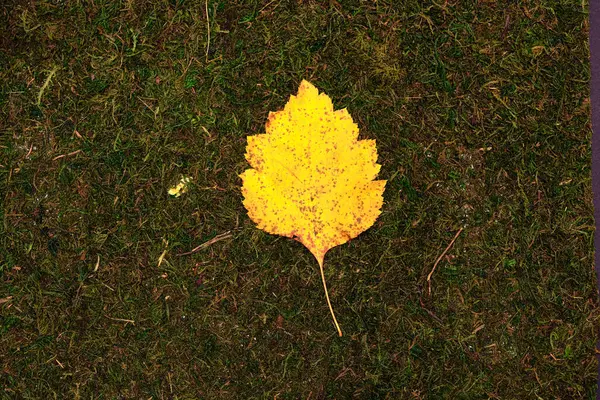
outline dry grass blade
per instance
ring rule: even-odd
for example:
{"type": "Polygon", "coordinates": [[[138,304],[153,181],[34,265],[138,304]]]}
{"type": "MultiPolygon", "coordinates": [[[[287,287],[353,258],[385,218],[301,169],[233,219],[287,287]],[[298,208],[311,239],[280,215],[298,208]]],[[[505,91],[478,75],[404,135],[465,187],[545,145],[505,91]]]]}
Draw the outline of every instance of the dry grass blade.
{"type": "Polygon", "coordinates": [[[455,241],[460,234],[464,228],[460,228],[450,243],[438,258],[435,263],[431,271],[428,275],[427,279],[428,285],[428,289],[430,295],[431,293],[431,277],[437,266],[440,261],[452,246],[455,241]]]}
{"type": "Polygon", "coordinates": [[[203,243],[192,250],[188,252],[178,254],[178,256],[190,255],[211,245],[219,241],[232,237],[231,230],[226,232],[218,235],[204,243],[203,243]]]}

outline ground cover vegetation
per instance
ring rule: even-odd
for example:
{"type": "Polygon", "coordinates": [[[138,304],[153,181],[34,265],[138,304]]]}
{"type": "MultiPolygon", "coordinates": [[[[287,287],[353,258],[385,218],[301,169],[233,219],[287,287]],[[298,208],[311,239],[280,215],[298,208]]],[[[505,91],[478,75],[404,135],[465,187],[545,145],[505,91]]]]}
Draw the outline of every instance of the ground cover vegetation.
{"type": "Polygon", "coordinates": [[[222,1],[72,1],[11,1],[0,4],[0,195],[0,398],[149,399],[592,399],[596,390],[598,305],[593,267],[587,2],[575,1],[357,1],[222,1]],[[345,336],[339,338],[332,324],[315,259],[300,243],[258,230],[243,209],[239,174],[249,167],[244,157],[247,136],[263,132],[268,113],[282,108],[304,78],[330,96],[336,109],[346,107],[358,125],[361,139],[376,139],[381,179],[387,180],[381,215],[370,230],[327,253],[325,273],[332,303],[345,336]],[[167,191],[189,176],[188,189],[176,198],[167,191]]]}

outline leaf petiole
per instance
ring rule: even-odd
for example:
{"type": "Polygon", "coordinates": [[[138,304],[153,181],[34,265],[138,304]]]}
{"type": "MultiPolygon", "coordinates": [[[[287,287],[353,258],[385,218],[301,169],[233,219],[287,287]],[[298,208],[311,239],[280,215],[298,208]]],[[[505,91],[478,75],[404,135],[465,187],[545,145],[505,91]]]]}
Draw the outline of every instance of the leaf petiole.
{"type": "Polygon", "coordinates": [[[321,256],[318,260],[321,275],[324,288],[327,302],[335,325],[337,330],[340,337],[342,337],[342,332],[337,321],[329,299],[327,287],[324,274],[323,265],[323,260],[321,256]]]}

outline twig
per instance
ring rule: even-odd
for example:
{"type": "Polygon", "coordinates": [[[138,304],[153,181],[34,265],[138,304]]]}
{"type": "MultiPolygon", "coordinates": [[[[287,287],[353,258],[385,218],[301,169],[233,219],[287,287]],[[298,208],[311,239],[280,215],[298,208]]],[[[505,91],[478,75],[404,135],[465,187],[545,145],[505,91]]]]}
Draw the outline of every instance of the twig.
{"type": "Polygon", "coordinates": [[[192,250],[188,252],[178,254],[178,256],[190,255],[211,245],[219,241],[232,237],[231,230],[226,232],[218,235],[204,243],[203,243],[192,250]]]}
{"type": "Polygon", "coordinates": [[[437,266],[440,261],[451,247],[461,232],[462,232],[463,228],[460,228],[458,232],[456,233],[454,237],[450,243],[436,261],[432,269],[427,278],[429,296],[431,293],[431,282],[430,284],[431,277],[437,266]]]}
{"type": "Polygon", "coordinates": [[[26,156],[24,157],[27,158],[28,158],[31,153],[33,149],[33,144],[31,144],[30,148],[26,156]]]}
{"type": "Polygon", "coordinates": [[[276,0],[272,0],[269,2],[259,10],[257,14],[259,14],[266,8],[274,2],[276,0]]]}
{"type": "Polygon", "coordinates": [[[81,149],[67,154],[60,155],[52,159],[52,161],[55,161],[64,157],[71,156],[79,153],[83,151],[81,149]]]}
{"type": "Polygon", "coordinates": [[[110,290],[114,292],[116,290],[112,288],[106,284],[104,282],[100,281],[101,284],[106,287],[110,290]]]}
{"type": "Polygon", "coordinates": [[[207,32],[208,38],[207,38],[206,57],[206,62],[208,62],[208,58],[210,42],[210,23],[208,11],[208,0],[206,0],[205,3],[205,7],[207,22],[207,32]]]}
{"type": "Polygon", "coordinates": [[[128,323],[133,323],[131,324],[135,325],[135,321],[133,320],[128,319],[114,318],[106,316],[108,318],[112,320],[128,323]]]}
{"type": "Polygon", "coordinates": [[[37,105],[39,106],[41,103],[41,99],[44,92],[48,85],[49,85],[50,81],[56,72],[57,72],[58,68],[56,65],[50,72],[45,81],[40,89],[40,90],[37,97],[37,105]]]}

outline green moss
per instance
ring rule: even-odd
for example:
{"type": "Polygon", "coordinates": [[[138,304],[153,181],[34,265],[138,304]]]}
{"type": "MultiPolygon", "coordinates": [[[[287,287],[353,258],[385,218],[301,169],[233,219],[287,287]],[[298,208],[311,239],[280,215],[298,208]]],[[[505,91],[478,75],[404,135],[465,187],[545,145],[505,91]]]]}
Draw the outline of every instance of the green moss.
{"type": "Polygon", "coordinates": [[[593,269],[593,225],[590,184],[589,73],[586,14],[580,3],[546,2],[535,7],[521,2],[424,3],[411,1],[263,2],[175,0],[161,3],[108,2],[60,7],[24,2],[5,10],[0,59],[0,191],[3,201],[0,241],[0,361],[0,384],[6,397],[284,399],[309,398],[594,398],[597,364],[594,354],[598,308],[593,269]],[[239,188],[247,135],[263,132],[268,113],[282,108],[304,78],[331,97],[336,108],[348,107],[364,138],[377,140],[382,179],[388,180],[381,217],[369,231],[326,254],[327,284],[344,336],[337,337],[327,308],[315,259],[297,242],[263,233],[247,218],[239,188]],[[166,193],[183,175],[193,178],[189,192],[176,199],[166,193]],[[232,235],[190,255],[178,256],[228,230],[232,235]],[[434,264],[460,228],[462,232],[427,282],[434,264]],[[34,104],[52,67],[61,66],[45,88],[39,106],[34,104]]]}

